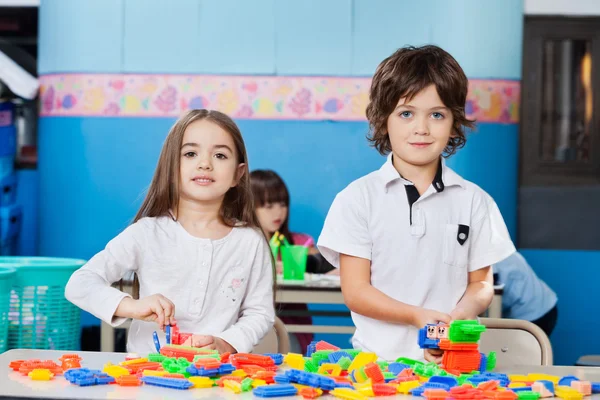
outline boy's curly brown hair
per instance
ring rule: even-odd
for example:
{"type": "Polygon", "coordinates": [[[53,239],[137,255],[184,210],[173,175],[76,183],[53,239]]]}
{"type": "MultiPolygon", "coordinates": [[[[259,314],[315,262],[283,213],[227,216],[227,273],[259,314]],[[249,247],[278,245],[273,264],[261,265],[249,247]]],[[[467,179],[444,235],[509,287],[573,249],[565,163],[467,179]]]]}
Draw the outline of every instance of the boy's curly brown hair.
{"type": "Polygon", "coordinates": [[[399,49],[379,64],[372,80],[370,92],[370,101],[366,110],[366,114],[370,127],[369,141],[382,155],[386,155],[392,150],[387,128],[388,119],[402,97],[410,101],[417,93],[434,83],[441,101],[451,110],[453,117],[453,134],[450,138],[444,150],[443,155],[449,157],[466,144],[465,128],[473,128],[475,121],[467,118],[465,112],[465,108],[468,89],[468,80],[464,72],[456,60],[448,52],[432,44],[420,47],[408,46],[399,49]]]}

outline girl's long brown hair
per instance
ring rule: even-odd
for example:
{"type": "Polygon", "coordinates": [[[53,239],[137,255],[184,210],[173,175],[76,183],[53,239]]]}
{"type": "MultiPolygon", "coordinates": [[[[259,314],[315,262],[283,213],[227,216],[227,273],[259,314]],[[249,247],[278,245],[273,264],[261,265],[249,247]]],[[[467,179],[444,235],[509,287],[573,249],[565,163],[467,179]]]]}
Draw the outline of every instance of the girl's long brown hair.
{"type": "MultiPolygon", "coordinates": [[[[223,113],[214,110],[196,109],[188,112],[177,120],[170,130],[163,146],[153,178],[145,198],[132,223],[134,223],[145,217],[154,217],[169,216],[174,218],[171,212],[177,212],[179,201],[180,165],[180,156],[184,133],[189,125],[196,121],[205,120],[212,122],[230,134],[234,142],[236,155],[238,164],[244,163],[244,172],[237,185],[229,189],[225,195],[219,214],[223,223],[232,227],[237,223],[241,223],[247,227],[257,228],[263,232],[255,212],[253,197],[251,190],[247,154],[243,137],[238,127],[230,117],[223,113]]],[[[139,282],[136,275],[133,282],[133,298],[139,298],[139,282]]],[[[274,290],[275,295],[275,268],[274,263],[272,259],[274,290]]]]}

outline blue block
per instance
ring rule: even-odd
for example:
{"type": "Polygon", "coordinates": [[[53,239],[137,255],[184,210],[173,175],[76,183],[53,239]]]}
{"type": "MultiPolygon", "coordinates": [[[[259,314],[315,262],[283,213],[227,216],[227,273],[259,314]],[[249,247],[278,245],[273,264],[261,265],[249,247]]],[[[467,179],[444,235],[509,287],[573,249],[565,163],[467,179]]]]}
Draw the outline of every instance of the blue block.
{"type": "Polygon", "coordinates": [[[253,391],[253,395],[259,397],[272,397],[293,396],[297,394],[298,390],[293,385],[289,384],[277,384],[273,385],[266,385],[257,387],[253,391]]]}
{"type": "Polygon", "coordinates": [[[427,382],[422,385],[414,389],[412,389],[410,393],[414,396],[422,396],[424,391],[430,389],[438,389],[449,390],[450,388],[449,386],[442,383],[437,383],[427,382]]]}
{"type": "Polygon", "coordinates": [[[284,375],[275,375],[274,379],[275,383],[282,384],[287,384],[291,382],[290,378],[284,375]]]}
{"type": "Polygon", "coordinates": [[[400,374],[404,369],[410,368],[410,366],[406,364],[394,362],[395,363],[390,363],[388,366],[388,371],[396,375],[400,374]]]}
{"type": "Polygon", "coordinates": [[[487,357],[485,354],[481,353],[480,354],[481,357],[480,362],[480,367],[479,369],[480,373],[485,373],[487,369],[487,357]]]}
{"type": "Polygon", "coordinates": [[[284,357],[283,354],[277,353],[265,353],[264,355],[269,357],[274,360],[275,365],[281,365],[283,362],[284,357]]]}
{"type": "Polygon", "coordinates": [[[532,388],[530,387],[517,387],[508,389],[516,393],[519,392],[523,392],[532,391],[532,388]]]}
{"type": "Polygon", "coordinates": [[[454,387],[458,385],[458,383],[457,379],[451,376],[433,376],[429,379],[428,383],[436,383],[443,384],[449,387],[450,388],[454,387]]]}
{"type": "Polygon", "coordinates": [[[328,357],[330,363],[337,363],[341,358],[346,357],[350,359],[352,359],[351,355],[348,353],[344,351],[337,351],[329,354],[328,357]]]}
{"type": "Polygon", "coordinates": [[[419,329],[418,343],[421,349],[439,349],[439,339],[431,339],[427,337],[427,331],[430,326],[437,326],[432,324],[429,324],[423,328],[419,329]]]}
{"type": "Polygon", "coordinates": [[[173,378],[168,378],[152,376],[146,376],[141,378],[141,379],[145,384],[169,388],[183,390],[189,389],[191,387],[195,385],[189,381],[185,379],[173,378]]]}
{"type": "Polygon", "coordinates": [[[317,341],[313,341],[307,346],[306,357],[311,357],[314,352],[316,352],[316,345],[317,341]]]}
{"type": "Polygon", "coordinates": [[[565,376],[561,378],[558,383],[559,386],[566,386],[570,387],[572,382],[575,381],[579,381],[579,379],[577,377],[573,376],[565,376]]]}

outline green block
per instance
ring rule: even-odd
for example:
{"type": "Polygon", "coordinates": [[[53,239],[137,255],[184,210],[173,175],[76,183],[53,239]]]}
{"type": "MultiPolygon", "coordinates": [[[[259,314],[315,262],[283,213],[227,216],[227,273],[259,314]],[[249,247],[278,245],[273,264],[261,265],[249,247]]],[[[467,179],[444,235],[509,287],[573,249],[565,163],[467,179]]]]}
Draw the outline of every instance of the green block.
{"type": "Polygon", "coordinates": [[[420,361],[408,358],[402,357],[399,358],[395,360],[397,361],[394,362],[401,363],[408,365],[412,368],[414,368],[414,366],[419,364],[424,365],[424,363],[420,361]]]}
{"type": "Polygon", "coordinates": [[[306,372],[316,373],[318,371],[318,367],[311,361],[310,360],[307,362],[305,362],[304,369],[305,373],[306,372]]]}
{"type": "Polygon", "coordinates": [[[193,362],[195,362],[201,359],[210,359],[208,358],[219,360],[221,359],[219,354],[218,353],[216,354],[207,354],[195,355],[193,359],[193,362]]]}
{"type": "Polygon", "coordinates": [[[495,369],[497,360],[496,354],[497,353],[493,351],[489,353],[487,357],[486,370],[488,371],[492,371],[495,369]]]}
{"type": "Polygon", "coordinates": [[[398,376],[393,373],[389,372],[384,372],[383,375],[384,375],[384,379],[393,379],[397,377],[398,376]]]}
{"type": "Polygon", "coordinates": [[[337,364],[341,366],[342,370],[348,370],[349,366],[351,365],[352,361],[350,358],[346,357],[343,357],[339,359],[337,364]]]}
{"type": "Polygon", "coordinates": [[[359,376],[361,377],[363,381],[367,379],[368,378],[364,371],[364,367],[360,367],[359,369],[355,370],[355,377],[357,378],[357,382],[359,376]]]}
{"type": "Polygon", "coordinates": [[[162,363],[167,357],[161,354],[157,353],[152,353],[148,355],[148,361],[153,362],[157,362],[162,363]]]}
{"type": "Polygon", "coordinates": [[[351,349],[347,350],[343,350],[345,351],[354,359],[358,354],[362,352],[361,350],[351,349]]]}
{"type": "Polygon", "coordinates": [[[518,399],[521,400],[535,400],[539,399],[541,394],[539,392],[529,391],[519,391],[521,392],[517,392],[518,399]]]}
{"type": "Polygon", "coordinates": [[[420,376],[425,376],[425,370],[426,368],[424,364],[415,364],[413,368],[413,373],[420,376]]]}
{"type": "Polygon", "coordinates": [[[377,365],[379,366],[382,371],[385,371],[388,367],[389,364],[385,361],[377,361],[377,365]]]}
{"type": "Polygon", "coordinates": [[[449,338],[450,342],[455,343],[478,343],[480,339],[481,333],[485,331],[486,327],[475,320],[455,320],[450,325],[449,334],[449,338]]]}
{"type": "Polygon", "coordinates": [[[253,379],[249,378],[245,378],[241,383],[241,388],[242,392],[247,392],[253,389],[252,388],[253,379]]]}

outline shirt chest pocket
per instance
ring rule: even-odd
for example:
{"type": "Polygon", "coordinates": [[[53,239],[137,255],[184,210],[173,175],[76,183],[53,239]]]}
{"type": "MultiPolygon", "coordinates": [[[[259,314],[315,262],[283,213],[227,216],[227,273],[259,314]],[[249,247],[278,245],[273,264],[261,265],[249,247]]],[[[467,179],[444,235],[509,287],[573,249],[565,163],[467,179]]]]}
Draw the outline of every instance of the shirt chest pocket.
{"type": "Polygon", "coordinates": [[[469,258],[469,252],[471,239],[470,238],[471,233],[469,225],[457,224],[446,224],[444,229],[443,248],[443,259],[444,263],[455,267],[464,268],[467,266],[469,258]]]}

